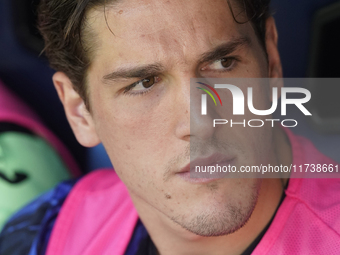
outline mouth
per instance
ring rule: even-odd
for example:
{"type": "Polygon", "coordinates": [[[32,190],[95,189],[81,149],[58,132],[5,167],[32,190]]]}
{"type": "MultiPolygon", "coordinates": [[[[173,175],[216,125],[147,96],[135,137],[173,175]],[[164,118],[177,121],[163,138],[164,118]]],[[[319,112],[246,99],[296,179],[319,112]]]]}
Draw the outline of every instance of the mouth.
{"type": "Polygon", "coordinates": [[[234,162],[236,157],[219,153],[215,153],[208,157],[199,157],[192,161],[184,167],[178,172],[175,174],[177,175],[186,181],[192,183],[205,183],[218,180],[224,178],[229,174],[225,172],[221,173],[216,173],[212,174],[205,172],[201,172],[197,173],[196,170],[201,169],[202,170],[212,166],[218,166],[227,168],[235,165],[234,162]]]}

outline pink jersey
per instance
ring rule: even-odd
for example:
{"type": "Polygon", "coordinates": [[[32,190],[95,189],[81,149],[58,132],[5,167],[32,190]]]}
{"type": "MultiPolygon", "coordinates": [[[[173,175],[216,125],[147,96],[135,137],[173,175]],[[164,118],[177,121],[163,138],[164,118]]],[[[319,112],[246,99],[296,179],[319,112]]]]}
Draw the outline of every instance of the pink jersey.
{"type": "MultiPolygon", "coordinates": [[[[112,254],[119,255],[124,253],[128,245],[138,218],[138,214],[133,205],[127,190],[114,171],[108,169],[93,172],[78,182],[67,198],[58,217],[52,233],[48,248],[47,255],[75,255],[112,254]]],[[[277,212],[271,225],[254,251],[254,255],[273,254],[285,254],[289,255],[300,254],[340,254],[340,179],[320,179],[314,178],[296,179],[293,174],[286,192],[286,197],[277,212]]],[[[314,164],[337,164],[317,151],[311,143],[304,138],[296,136],[286,129],[292,147],[293,157],[293,165],[314,164]]]]}
{"type": "MultiPolygon", "coordinates": [[[[336,178],[332,179],[297,179],[291,178],[286,193],[286,197],[279,209],[270,227],[259,244],[252,254],[258,255],[267,254],[328,254],[340,254],[340,180],[336,178]]],[[[287,132],[292,146],[293,154],[293,165],[297,166],[307,164],[311,164],[340,165],[318,152],[311,142],[304,138],[295,136],[291,132],[287,132]]]]}

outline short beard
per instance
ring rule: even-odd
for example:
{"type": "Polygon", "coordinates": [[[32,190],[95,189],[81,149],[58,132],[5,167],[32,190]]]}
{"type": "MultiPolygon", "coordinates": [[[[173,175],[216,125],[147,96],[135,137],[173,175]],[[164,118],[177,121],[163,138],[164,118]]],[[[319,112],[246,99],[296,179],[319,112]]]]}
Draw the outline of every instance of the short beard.
{"type": "Polygon", "coordinates": [[[205,237],[213,237],[226,235],[231,234],[242,228],[246,224],[250,218],[256,206],[259,194],[259,188],[253,187],[253,191],[251,196],[246,205],[242,206],[243,205],[228,204],[225,206],[225,210],[221,211],[213,210],[215,211],[205,212],[198,215],[189,221],[187,221],[186,217],[176,217],[170,218],[175,222],[185,229],[197,235],[205,237]]]}

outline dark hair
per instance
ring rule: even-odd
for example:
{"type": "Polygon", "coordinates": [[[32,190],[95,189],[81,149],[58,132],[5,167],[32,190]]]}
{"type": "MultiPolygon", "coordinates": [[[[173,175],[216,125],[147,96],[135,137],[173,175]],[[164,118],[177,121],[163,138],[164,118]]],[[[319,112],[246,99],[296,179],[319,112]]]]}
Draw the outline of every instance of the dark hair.
{"type": "Polygon", "coordinates": [[[231,4],[231,0],[227,0],[230,9],[234,19],[238,24],[243,24],[250,21],[252,25],[265,52],[266,52],[265,36],[266,34],[266,20],[271,16],[270,9],[270,0],[234,0],[241,8],[241,13],[235,13],[234,9],[231,4]],[[241,16],[241,18],[237,17],[241,16]],[[239,15],[244,14],[246,15],[239,15]]]}
{"type": "Polygon", "coordinates": [[[87,70],[90,64],[90,46],[85,37],[84,28],[85,18],[89,10],[97,6],[105,5],[107,1],[113,0],[41,0],[38,7],[38,28],[45,42],[44,51],[49,61],[51,67],[56,70],[64,72],[70,79],[74,88],[84,101],[88,110],[89,106],[86,84],[86,76],[87,70]]]}
{"type": "MultiPolygon", "coordinates": [[[[45,43],[44,51],[49,60],[51,67],[56,70],[64,72],[70,79],[75,89],[83,99],[88,110],[89,108],[88,95],[86,87],[86,78],[87,70],[90,64],[91,43],[87,40],[89,31],[85,31],[85,19],[88,11],[97,6],[105,6],[108,2],[112,2],[115,0],[41,0],[38,9],[38,27],[44,39],[45,43]]],[[[270,16],[269,9],[270,0],[227,0],[235,21],[239,23],[251,22],[258,37],[265,50],[265,21],[270,16]],[[230,2],[236,3],[241,8],[241,12],[236,14],[230,2]],[[246,17],[246,20],[239,20],[240,14],[245,13],[242,17],[246,17]]]]}

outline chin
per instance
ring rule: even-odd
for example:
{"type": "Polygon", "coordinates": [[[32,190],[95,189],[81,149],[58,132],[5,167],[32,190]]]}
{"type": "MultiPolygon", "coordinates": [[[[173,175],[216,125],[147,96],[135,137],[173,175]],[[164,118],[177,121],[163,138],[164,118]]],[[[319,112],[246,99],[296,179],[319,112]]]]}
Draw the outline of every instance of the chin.
{"type": "Polygon", "coordinates": [[[212,194],[212,196],[207,203],[199,203],[199,205],[191,207],[189,212],[183,215],[170,218],[183,228],[196,235],[206,237],[221,236],[231,234],[242,228],[247,223],[255,208],[258,199],[259,191],[259,185],[254,184],[250,189],[245,188],[242,190],[248,193],[239,196],[233,197],[224,194],[221,199],[216,199],[217,194],[212,194]]]}

